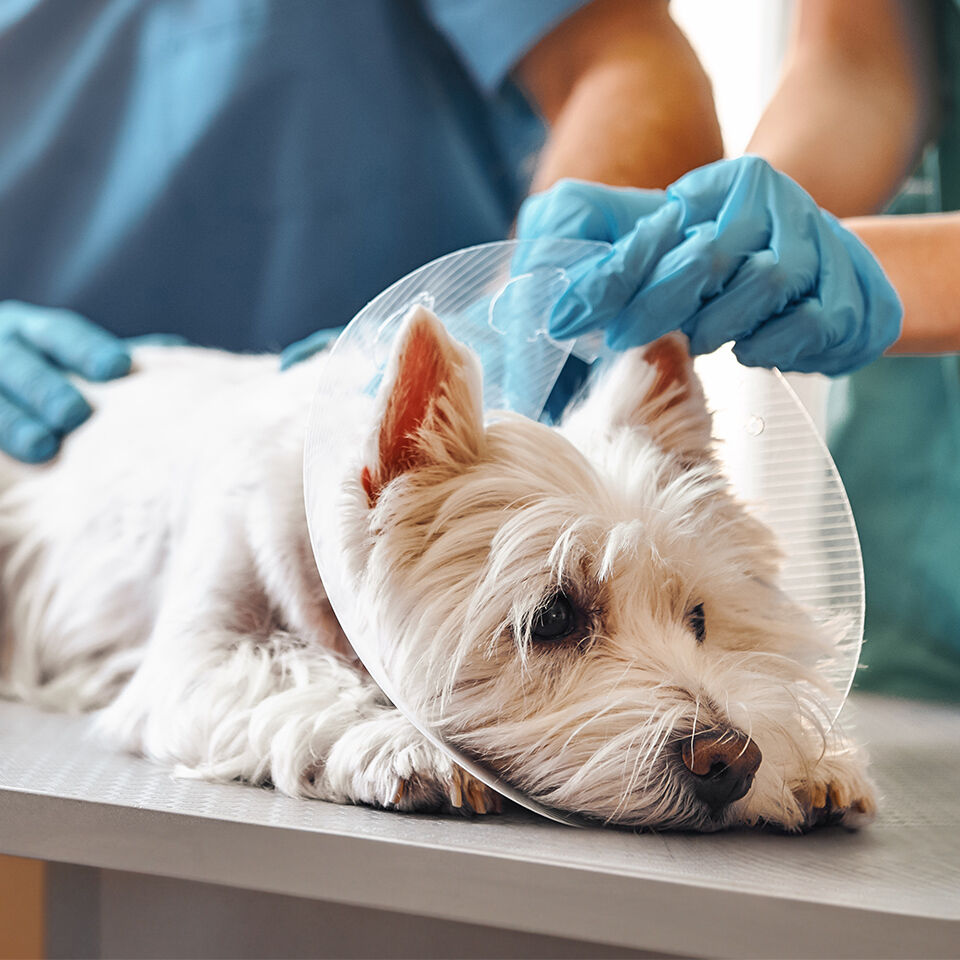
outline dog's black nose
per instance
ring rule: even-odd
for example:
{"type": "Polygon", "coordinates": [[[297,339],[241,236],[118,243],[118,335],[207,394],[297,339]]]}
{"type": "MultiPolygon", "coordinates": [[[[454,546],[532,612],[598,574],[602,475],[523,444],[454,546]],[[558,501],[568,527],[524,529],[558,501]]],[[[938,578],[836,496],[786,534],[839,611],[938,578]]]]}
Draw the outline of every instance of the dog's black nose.
{"type": "Polygon", "coordinates": [[[716,811],[741,798],[748,792],[762,760],[761,751],[751,739],[738,731],[729,730],[722,732],[704,732],[684,740],[681,749],[683,763],[693,776],[693,789],[696,797],[716,811]]]}

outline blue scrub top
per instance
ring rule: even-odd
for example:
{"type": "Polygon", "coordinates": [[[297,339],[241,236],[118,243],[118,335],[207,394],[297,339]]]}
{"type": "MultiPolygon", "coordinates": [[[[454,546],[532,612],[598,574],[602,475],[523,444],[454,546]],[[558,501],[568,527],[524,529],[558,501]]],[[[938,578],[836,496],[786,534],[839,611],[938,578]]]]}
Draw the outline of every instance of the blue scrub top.
{"type": "Polygon", "coordinates": [[[501,238],[509,231],[543,137],[543,124],[506,75],[536,41],[586,0],[70,0],[5,0],[0,6],[0,297],[73,308],[121,335],[176,331],[200,343],[239,349],[276,349],[319,328],[344,324],[370,297],[413,268],[456,248],[501,238]]]}

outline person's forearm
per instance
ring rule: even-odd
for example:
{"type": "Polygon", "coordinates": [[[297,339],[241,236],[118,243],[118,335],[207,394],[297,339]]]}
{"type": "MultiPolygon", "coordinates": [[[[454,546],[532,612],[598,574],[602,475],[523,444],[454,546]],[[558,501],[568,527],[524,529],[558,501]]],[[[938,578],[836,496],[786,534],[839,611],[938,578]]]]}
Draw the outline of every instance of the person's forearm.
{"type": "Polygon", "coordinates": [[[917,159],[931,125],[932,56],[930,52],[926,4],[894,0],[801,0],[792,43],[781,82],[767,107],[747,148],[799,182],[819,204],[839,216],[864,215],[882,210],[917,159]]]}
{"type": "Polygon", "coordinates": [[[527,56],[518,69],[518,79],[533,94],[551,127],[533,180],[532,191],[544,190],[560,178],[570,177],[617,185],[664,187],[690,169],[722,157],[722,141],[708,79],[684,35],[670,18],[666,3],[642,0],[601,0],[571,18],[527,56]],[[580,55],[579,38],[603,36],[607,38],[580,55]]]}
{"type": "Polygon", "coordinates": [[[845,220],[843,224],[857,234],[876,256],[899,295],[904,307],[903,329],[900,337],[888,353],[939,353],[960,351],[960,296],[956,267],[960,259],[960,213],[938,215],[865,217],[845,220]]]}

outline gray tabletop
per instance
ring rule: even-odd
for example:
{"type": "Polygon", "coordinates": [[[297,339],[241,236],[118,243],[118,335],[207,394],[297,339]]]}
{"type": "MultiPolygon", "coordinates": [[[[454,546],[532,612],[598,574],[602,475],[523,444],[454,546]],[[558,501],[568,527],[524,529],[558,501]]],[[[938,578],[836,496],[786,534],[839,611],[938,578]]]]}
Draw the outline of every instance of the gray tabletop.
{"type": "Polygon", "coordinates": [[[960,956],[960,710],[861,696],[845,707],[844,718],[870,746],[883,803],[878,823],[856,835],[832,828],[801,837],[741,832],[709,836],[650,834],[564,827],[518,812],[496,818],[471,820],[403,815],[287,798],[239,784],[218,785],[175,779],[161,768],[103,747],[89,738],[87,719],[42,713],[18,704],[0,703],[0,851],[30,857],[203,881],[679,954],[707,956],[960,956]]]}

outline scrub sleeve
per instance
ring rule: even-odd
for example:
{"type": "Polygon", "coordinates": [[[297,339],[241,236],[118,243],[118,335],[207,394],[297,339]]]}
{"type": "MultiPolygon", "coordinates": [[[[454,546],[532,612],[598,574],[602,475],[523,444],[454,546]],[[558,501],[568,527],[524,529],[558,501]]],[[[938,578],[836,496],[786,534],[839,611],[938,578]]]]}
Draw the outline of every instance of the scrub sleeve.
{"type": "MultiPolygon", "coordinates": [[[[865,639],[857,688],[907,697],[960,701],[960,356],[884,358],[835,384],[830,401],[830,446],[849,495],[861,540],[866,584],[865,639]]],[[[937,37],[942,83],[943,131],[888,212],[901,214],[958,210],[960,206],[960,2],[940,0],[937,5],[937,37]]]]}

